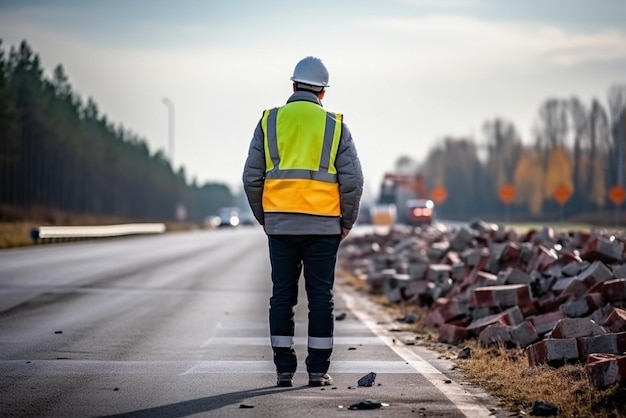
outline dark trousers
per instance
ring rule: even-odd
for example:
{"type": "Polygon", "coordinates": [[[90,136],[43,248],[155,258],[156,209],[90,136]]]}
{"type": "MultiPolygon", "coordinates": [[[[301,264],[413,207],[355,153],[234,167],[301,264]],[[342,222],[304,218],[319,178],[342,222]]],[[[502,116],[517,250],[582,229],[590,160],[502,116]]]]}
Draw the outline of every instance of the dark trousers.
{"type": "Polygon", "coordinates": [[[340,242],[340,235],[307,235],[303,236],[279,235],[268,235],[268,241],[272,272],[271,274],[273,286],[269,312],[270,330],[275,365],[278,372],[295,372],[297,364],[296,354],[293,345],[295,327],[294,316],[294,308],[297,303],[299,278],[303,270],[308,301],[308,354],[306,360],[307,372],[328,372],[332,350],[332,339],[334,330],[333,299],[332,291],[334,280],[336,257],[340,242]]]}

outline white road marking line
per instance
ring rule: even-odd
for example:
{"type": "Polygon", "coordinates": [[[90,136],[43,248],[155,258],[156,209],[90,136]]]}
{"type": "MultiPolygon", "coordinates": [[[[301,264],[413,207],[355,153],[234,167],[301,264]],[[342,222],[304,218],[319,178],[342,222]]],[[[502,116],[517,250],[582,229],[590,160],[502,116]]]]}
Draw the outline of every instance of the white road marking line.
{"type": "Polygon", "coordinates": [[[484,417],[493,416],[487,408],[476,401],[473,395],[469,394],[462,386],[455,382],[445,383],[449,378],[431,365],[408,347],[403,344],[395,342],[395,339],[379,326],[375,320],[365,311],[358,309],[356,299],[346,292],[341,292],[340,294],[346,302],[349,309],[380,339],[399,356],[403,359],[442,393],[464,414],[469,417],[484,417]]]}
{"type": "MultiPolygon", "coordinates": [[[[276,368],[272,361],[198,361],[196,364],[184,372],[183,375],[190,374],[239,373],[276,373],[276,368]]],[[[387,374],[413,374],[413,369],[404,361],[377,361],[365,360],[363,361],[335,361],[331,362],[330,373],[356,374],[363,375],[365,370],[383,370],[387,374]]],[[[299,361],[297,369],[305,373],[306,365],[304,361],[299,361]]]]}
{"type": "MultiPolygon", "coordinates": [[[[225,345],[242,346],[270,346],[270,340],[269,335],[265,337],[211,337],[201,345],[201,348],[205,348],[209,346],[225,345]]],[[[345,345],[357,346],[360,345],[379,346],[385,344],[377,337],[361,337],[356,336],[352,337],[334,337],[334,347],[345,345]]],[[[308,341],[307,337],[300,337],[296,336],[294,340],[296,345],[301,345],[306,346],[308,341]]]]}

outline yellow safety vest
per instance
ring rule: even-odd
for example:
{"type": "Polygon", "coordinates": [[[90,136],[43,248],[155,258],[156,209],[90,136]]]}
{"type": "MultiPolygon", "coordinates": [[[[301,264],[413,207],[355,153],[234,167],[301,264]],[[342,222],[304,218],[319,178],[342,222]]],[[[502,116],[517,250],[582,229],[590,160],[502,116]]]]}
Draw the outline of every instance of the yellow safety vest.
{"type": "Polygon", "coordinates": [[[264,133],[264,140],[266,167],[262,204],[265,212],[281,212],[300,213],[325,216],[341,216],[340,199],[335,162],[341,133],[342,115],[325,111],[320,105],[306,101],[294,101],[283,106],[265,111],[261,122],[264,133]]]}

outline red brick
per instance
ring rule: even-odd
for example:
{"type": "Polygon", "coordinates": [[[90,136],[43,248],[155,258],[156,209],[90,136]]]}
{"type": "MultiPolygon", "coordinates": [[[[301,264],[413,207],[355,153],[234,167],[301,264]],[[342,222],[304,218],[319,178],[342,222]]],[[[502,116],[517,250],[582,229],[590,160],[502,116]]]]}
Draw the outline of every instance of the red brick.
{"type": "Polygon", "coordinates": [[[618,353],[622,354],[626,354],[626,332],[618,332],[620,333],[613,334],[616,336],[618,353]]]}
{"type": "Polygon", "coordinates": [[[525,348],[531,344],[539,340],[539,335],[538,337],[537,331],[531,321],[527,320],[520,324],[511,328],[510,332],[513,340],[519,347],[525,348]]]}
{"type": "Polygon", "coordinates": [[[566,303],[561,306],[561,311],[569,317],[582,317],[590,314],[603,306],[604,302],[602,295],[597,293],[592,293],[566,303]]]}
{"type": "Polygon", "coordinates": [[[490,286],[494,286],[499,284],[498,280],[497,275],[484,271],[480,271],[479,273],[478,271],[474,285],[475,285],[479,287],[490,286]]]}
{"type": "Polygon", "coordinates": [[[515,326],[523,322],[523,315],[518,307],[513,307],[499,313],[474,320],[469,324],[467,328],[471,335],[477,336],[483,329],[490,325],[499,323],[505,325],[515,326]]]}
{"type": "Polygon", "coordinates": [[[560,306],[565,302],[566,298],[553,296],[554,294],[548,294],[536,300],[536,304],[539,312],[546,314],[545,313],[555,312],[559,311],[560,306]]]}
{"type": "Polygon", "coordinates": [[[541,272],[548,270],[552,265],[558,262],[558,258],[556,254],[552,251],[545,247],[541,245],[538,248],[538,253],[533,261],[532,260],[530,265],[532,269],[535,269],[541,272]]]}
{"type": "Polygon", "coordinates": [[[593,336],[607,334],[607,331],[594,321],[586,318],[565,318],[560,320],[559,320],[552,330],[550,337],[557,339],[564,339],[593,336]]]}
{"type": "Polygon", "coordinates": [[[587,285],[587,287],[592,287],[597,283],[602,282],[613,279],[614,277],[612,272],[605,264],[600,261],[595,261],[577,276],[578,279],[587,285]]]}
{"type": "Polygon", "coordinates": [[[626,382],[626,356],[622,355],[608,354],[589,354],[585,368],[591,384],[598,388],[605,388],[614,384],[626,382]]]}
{"type": "Polygon", "coordinates": [[[573,363],[579,361],[579,355],[577,347],[576,339],[572,338],[568,339],[545,339],[529,346],[527,350],[527,357],[529,362],[529,366],[531,367],[543,364],[548,364],[552,366],[559,366],[565,363],[573,363]]]}
{"type": "Polygon", "coordinates": [[[608,263],[620,262],[623,261],[624,246],[622,242],[615,240],[612,241],[604,237],[595,235],[583,246],[581,253],[581,258],[586,260],[601,261],[608,263]]]}
{"type": "Polygon", "coordinates": [[[448,251],[445,256],[443,260],[442,260],[444,264],[447,264],[453,266],[453,265],[461,263],[461,259],[458,253],[454,251],[448,251]]]}
{"type": "Polygon", "coordinates": [[[429,264],[421,261],[411,261],[408,266],[408,272],[411,276],[412,279],[417,280],[424,280],[429,264]]]}
{"type": "Polygon", "coordinates": [[[577,252],[570,250],[566,250],[561,253],[560,261],[564,266],[568,266],[577,270],[573,273],[577,275],[580,271],[580,268],[576,269],[575,265],[578,265],[580,267],[584,267],[583,261],[577,252]]]}
{"type": "Polygon", "coordinates": [[[457,344],[463,341],[468,338],[468,332],[465,327],[449,324],[444,323],[439,326],[438,333],[438,341],[441,342],[451,344],[457,344]]]}
{"type": "Polygon", "coordinates": [[[612,268],[613,273],[615,278],[626,278],[626,264],[621,264],[619,265],[613,265],[612,268]]]}
{"type": "Polygon", "coordinates": [[[509,267],[498,274],[499,278],[506,284],[530,284],[533,280],[531,276],[527,273],[516,268],[509,267]]]}
{"type": "Polygon", "coordinates": [[[598,335],[589,337],[580,337],[576,339],[581,361],[586,361],[588,355],[594,353],[600,353],[621,354],[618,350],[617,338],[615,334],[606,334],[602,335],[598,335]]]}
{"type": "MultiPolygon", "coordinates": [[[[583,282],[574,278],[573,280],[570,280],[568,285],[563,289],[561,294],[568,297],[578,298],[584,295],[589,291],[589,287],[583,282]]],[[[557,283],[564,280],[565,279],[560,279],[557,283]]],[[[554,291],[554,285],[553,288],[554,291]]]]}
{"type": "Polygon", "coordinates": [[[605,282],[601,282],[597,283],[588,290],[588,292],[589,294],[594,293],[602,293],[602,289],[603,287],[605,282]]]}
{"type": "Polygon", "coordinates": [[[473,292],[473,297],[471,301],[471,306],[478,307],[498,307],[505,308],[513,306],[527,304],[531,299],[531,292],[530,285],[518,284],[520,285],[500,285],[476,288],[473,292]]]}
{"type": "Polygon", "coordinates": [[[626,310],[619,308],[613,308],[613,309],[603,322],[602,325],[608,330],[614,333],[626,331],[626,310]]]}
{"type": "Polygon", "coordinates": [[[487,347],[493,345],[502,344],[506,346],[514,345],[515,343],[510,333],[511,327],[497,323],[488,326],[482,330],[478,336],[478,338],[482,346],[487,347]]]}
{"type": "Polygon", "coordinates": [[[464,315],[468,313],[467,302],[460,300],[455,300],[447,298],[438,298],[433,304],[426,316],[426,325],[432,327],[437,326],[464,315]]]}
{"type": "Polygon", "coordinates": [[[490,256],[488,250],[484,249],[480,253],[479,259],[473,267],[471,271],[463,280],[460,286],[462,289],[470,286],[476,284],[479,273],[485,269],[489,261],[490,256]]]}
{"type": "Polygon", "coordinates": [[[541,335],[545,334],[551,331],[558,322],[558,321],[567,317],[560,311],[555,311],[543,314],[542,314],[529,318],[533,325],[536,329],[538,334],[541,335]]]}
{"type": "Polygon", "coordinates": [[[520,253],[520,249],[519,244],[514,242],[510,241],[505,244],[505,245],[500,254],[499,261],[507,262],[508,261],[515,261],[519,259],[520,253]]]}
{"type": "Polygon", "coordinates": [[[451,278],[456,282],[461,282],[463,279],[465,277],[470,273],[471,269],[463,263],[459,263],[452,265],[451,278]]]}
{"type": "Polygon", "coordinates": [[[426,275],[426,280],[435,281],[440,281],[450,277],[452,266],[445,264],[431,264],[428,268],[426,275]]]}
{"type": "Polygon", "coordinates": [[[607,302],[615,302],[622,301],[626,300],[626,277],[621,279],[617,279],[611,280],[604,282],[602,289],[602,294],[607,302]]]}

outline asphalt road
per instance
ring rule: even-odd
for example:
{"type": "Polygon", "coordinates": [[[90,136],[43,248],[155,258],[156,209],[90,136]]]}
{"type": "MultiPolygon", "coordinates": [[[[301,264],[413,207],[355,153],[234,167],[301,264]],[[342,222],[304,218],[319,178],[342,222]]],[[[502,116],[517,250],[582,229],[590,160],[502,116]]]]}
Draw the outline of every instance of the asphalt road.
{"type": "Polygon", "coordinates": [[[464,384],[449,371],[450,365],[425,349],[400,343],[407,338],[379,307],[345,286],[336,286],[336,315],[346,313],[345,319],[336,321],[335,345],[330,372],[336,381],[333,387],[308,388],[304,360],[306,349],[306,302],[303,288],[297,310],[296,349],[300,357],[294,388],[276,388],[267,321],[270,286],[266,239],[261,229],[252,227],[225,230],[170,233],[158,236],[58,244],[0,251],[0,416],[69,417],[122,416],[147,417],[219,416],[230,417],[323,417],[346,416],[489,416],[489,398],[464,384]],[[367,399],[380,401],[384,407],[373,410],[350,410],[349,406],[367,399]],[[358,387],[357,380],[371,371],[377,374],[374,387],[358,387]]]}

